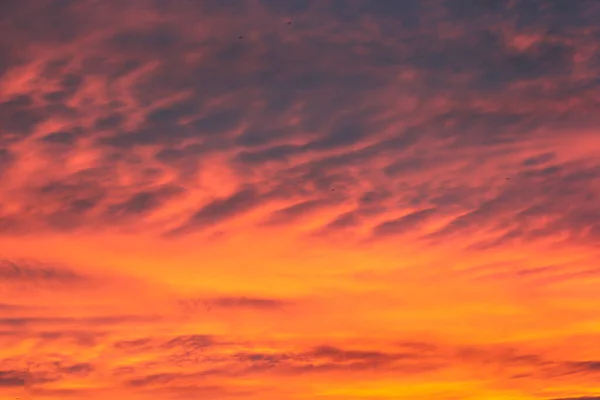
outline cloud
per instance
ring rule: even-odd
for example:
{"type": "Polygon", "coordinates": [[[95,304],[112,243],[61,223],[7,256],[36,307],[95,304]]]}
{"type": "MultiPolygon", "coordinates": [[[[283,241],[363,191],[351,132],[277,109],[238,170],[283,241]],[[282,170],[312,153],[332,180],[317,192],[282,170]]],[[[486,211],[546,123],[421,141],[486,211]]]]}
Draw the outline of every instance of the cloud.
{"type": "Polygon", "coordinates": [[[66,268],[51,266],[29,261],[22,261],[0,260],[0,280],[4,283],[22,283],[38,285],[49,284],[63,284],[70,285],[84,283],[86,278],[66,268]]]}
{"type": "Polygon", "coordinates": [[[401,234],[409,230],[418,228],[420,224],[421,224],[434,215],[437,210],[435,208],[431,208],[410,213],[404,216],[394,220],[384,222],[373,228],[373,233],[375,236],[390,235],[401,234]]]}
{"type": "Polygon", "coordinates": [[[67,327],[93,325],[99,327],[103,326],[127,324],[135,324],[147,322],[152,322],[160,319],[160,317],[140,315],[107,315],[109,316],[86,317],[79,318],[75,317],[26,317],[4,318],[0,318],[0,326],[15,328],[34,326],[53,326],[67,327]]]}
{"type": "Polygon", "coordinates": [[[594,190],[582,182],[595,182],[594,173],[585,165],[555,165],[551,167],[523,170],[501,191],[497,195],[482,202],[474,209],[455,218],[445,226],[431,235],[431,237],[443,237],[488,227],[497,233],[496,239],[480,242],[481,248],[500,246],[516,240],[532,241],[556,237],[566,233],[571,240],[593,240],[595,234],[594,213],[591,203],[594,190]],[[507,218],[504,223],[498,223],[500,216],[507,218]],[[559,187],[564,188],[569,187],[569,191],[558,190],[559,187]],[[571,204],[578,204],[577,208],[573,208],[571,204]],[[547,222],[541,223],[541,219],[547,222]]]}
{"type": "Polygon", "coordinates": [[[2,118],[2,123],[0,127],[2,131],[2,140],[10,141],[15,137],[30,135],[38,125],[48,118],[44,110],[36,106],[34,100],[26,94],[22,94],[13,97],[2,102],[0,115],[2,118]]]}
{"type": "Polygon", "coordinates": [[[178,379],[184,378],[189,375],[178,373],[165,373],[161,374],[148,375],[143,377],[130,380],[128,383],[132,387],[161,385],[169,384],[178,379]]]}
{"type": "Polygon", "coordinates": [[[345,350],[330,346],[321,346],[308,353],[315,358],[325,358],[337,362],[354,361],[385,362],[393,360],[395,356],[375,351],[367,351],[345,350]]]}
{"type": "Polygon", "coordinates": [[[14,159],[14,157],[10,151],[6,149],[2,148],[4,149],[0,149],[0,166],[2,173],[8,168],[9,168],[11,164],[14,159]]]}
{"type": "Polygon", "coordinates": [[[332,204],[330,201],[319,199],[307,200],[273,212],[265,222],[268,225],[288,224],[293,221],[297,220],[302,217],[318,210],[332,204]]]}
{"type": "Polygon", "coordinates": [[[0,387],[23,387],[25,383],[24,374],[20,371],[12,371],[0,371],[0,387]]]}
{"type": "Polygon", "coordinates": [[[53,144],[66,145],[71,145],[75,143],[76,137],[72,132],[64,131],[57,131],[59,132],[54,132],[44,136],[41,140],[47,143],[53,144]]]}
{"type": "MultiPolygon", "coordinates": [[[[40,229],[73,230],[88,226],[144,226],[145,213],[131,212],[134,203],[146,202],[154,212],[169,207],[154,194],[158,186],[183,187],[204,168],[202,159],[216,155],[240,182],[251,169],[257,186],[291,185],[304,178],[307,187],[332,178],[374,185],[380,163],[391,182],[429,170],[444,169],[460,155],[464,162],[483,163],[499,146],[514,145],[507,153],[517,154],[524,140],[543,140],[538,131],[593,126],[597,122],[580,102],[560,111],[555,111],[584,88],[598,86],[589,78],[576,74],[576,63],[598,7],[592,2],[576,6],[529,6],[523,2],[433,2],[429,8],[412,1],[401,4],[383,2],[373,6],[351,1],[347,7],[307,3],[278,6],[266,1],[253,11],[238,2],[218,5],[156,5],[146,10],[147,23],[137,24],[125,19],[110,19],[112,5],[97,6],[96,12],[82,12],[87,6],[55,3],[14,12],[33,27],[15,36],[15,42],[43,46],[51,42],[65,49],[59,56],[41,57],[31,47],[6,44],[6,68],[15,76],[27,73],[13,58],[22,53],[25,60],[39,59],[39,78],[3,96],[2,135],[7,146],[3,151],[20,172],[22,154],[13,145],[32,135],[53,149],[43,157],[70,158],[83,151],[96,153],[90,168],[111,170],[112,178],[105,178],[94,198],[78,199],[76,205],[64,198],[41,215],[22,210],[3,216],[7,233],[33,233],[40,229]],[[241,10],[298,18],[292,25],[259,23],[254,35],[241,41],[221,28],[210,31],[197,28],[202,14],[220,18],[235,14],[242,32],[255,25],[241,10]],[[123,187],[116,178],[125,171],[141,183],[144,168],[156,170],[156,181],[140,187],[123,187]],[[354,35],[348,21],[356,27],[365,26],[365,18],[376,18],[381,27],[354,35]],[[457,30],[452,36],[433,28],[441,22],[457,30]],[[89,40],[78,54],[64,46],[89,40]],[[159,19],[159,15],[187,16],[176,23],[159,19]],[[110,85],[110,91],[89,95],[104,83],[110,85]],[[119,220],[101,217],[123,212],[129,217],[119,220]],[[94,35],[98,26],[110,26],[103,35],[94,35]],[[400,78],[396,71],[405,71],[411,78],[400,78]],[[278,163],[279,173],[273,174],[271,163],[278,163]],[[322,16],[321,20],[309,18],[307,12],[322,16]],[[472,100],[483,96],[487,106],[472,100]],[[291,114],[297,115],[294,124],[287,123],[291,114]],[[443,152],[443,144],[455,153],[443,152]]],[[[226,217],[206,217],[222,198],[205,211],[184,207],[193,217],[176,232],[192,233],[209,225],[216,227],[245,213],[225,210],[226,217]]],[[[523,168],[550,162],[550,158],[523,159],[523,168]]],[[[245,203],[259,204],[247,189],[229,199],[246,198],[245,203]]],[[[73,178],[73,171],[56,171],[55,183],[73,178]]],[[[32,178],[20,177],[20,188],[31,188],[32,178]]],[[[308,202],[316,195],[314,187],[299,203],[308,202]]],[[[356,227],[375,222],[363,215],[356,227]]],[[[594,60],[581,58],[592,69],[594,60]]],[[[441,197],[445,193],[433,192],[424,195],[441,197]]],[[[138,5],[131,5],[126,12],[134,13],[138,5]]],[[[173,226],[166,217],[164,231],[173,226]]]]}
{"type": "Polygon", "coordinates": [[[27,307],[22,305],[6,303],[0,303],[0,310],[4,311],[5,312],[10,312],[23,310],[28,308],[27,307]]]}
{"type": "Polygon", "coordinates": [[[238,297],[223,297],[221,298],[217,298],[209,300],[211,304],[217,307],[230,308],[247,308],[266,309],[264,310],[273,309],[278,309],[283,307],[288,303],[282,300],[258,298],[238,297]]]}
{"type": "Polygon", "coordinates": [[[188,349],[196,349],[211,346],[215,344],[215,340],[212,336],[202,335],[189,335],[185,336],[179,336],[169,340],[163,346],[170,348],[175,348],[182,347],[188,349]]]}
{"type": "Polygon", "coordinates": [[[179,301],[179,305],[187,312],[208,312],[214,309],[228,309],[233,310],[252,309],[261,311],[276,310],[283,309],[292,304],[292,301],[280,299],[240,296],[216,296],[218,297],[196,298],[187,298],[179,301]]]}
{"type": "Polygon", "coordinates": [[[600,397],[594,396],[584,396],[582,397],[575,397],[561,398],[551,399],[554,400],[596,400],[600,399],[600,397]]]}
{"type": "Polygon", "coordinates": [[[341,215],[326,225],[325,229],[331,229],[344,228],[350,226],[354,226],[358,223],[357,216],[357,212],[348,212],[341,215]]]}
{"type": "Polygon", "coordinates": [[[151,342],[151,338],[140,338],[142,339],[128,340],[121,340],[113,344],[115,348],[127,350],[130,349],[136,349],[143,348],[150,344],[151,342]]]}
{"type": "Polygon", "coordinates": [[[261,204],[261,197],[255,188],[243,188],[230,196],[216,199],[203,206],[190,217],[187,222],[175,230],[170,233],[174,234],[182,233],[188,230],[197,230],[212,226],[221,222],[245,213],[257,207],[261,204]]]}
{"type": "Polygon", "coordinates": [[[61,372],[66,374],[79,375],[86,375],[93,371],[95,369],[93,365],[88,363],[77,363],[79,364],[75,364],[66,366],[61,366],[59,370],[61,372]]]}
{"type": "Polygon", "coordinates": [[[169,200],[182,194],[185,190],[180,187],[166,185],[152,190],[141,191],[134,194],[124,201],[120,203],[109,205],[107,208],[107,214],[113,218],[125,218],[133,216],[137,216],[146,214],[162,207],[169,200]]]}
{"type": "MultiPolygon", "coordinates": [[[[181,363],[186,362],[186,372],[171,372],[137,375],[127,381],[129,386],[140,387],[169,387],[173,385],[189,383],[193,381],[208,381],[209,378],[218,376],[238,378],[262,374],[268,371],[283,376],[311,373],[321,374],[333,371],[358,371],[371,369],[390,370],[418,371],[434,368],[432,364],[424,362],[420,365],[415,364],[415,355],[407,353],[387,353],[375,351],[347,350],[329,346],[320,346],[307,351],[294,353],[246,351],[222,351],[216,352],[212,342],[206,343],[202,338],[202,344],[198,348],[195,337],[175,338],[172,342],[178,345],[166,347],[178,352],[169,358],[181,363]],[[403,366],[401,362],[409,362],[403,366]],[[393,364],[400,361],[398,365],[393,364]]],[[[221,344],[220,349],[225,350],[230,346],[226,342],[221,344]]]]}
{"type": "Polygon", "coordinates": [[[80,330],[72,329],[68,329],[64,327],[60,327],[56,330],[42,330],[38,332],[30,332],[16,331],[15,334],[17,334],[21,337],[30,336],[36,339],[47,343],[68,344],[68,345],[75,344],[76,346],[88,348],[93,347],[101,343],[106,338],[106,333],[98,330],[86,330],[85,328],[80,330]]]}
{"type": "MultiPolygon", "coordinates": [[[[54,0],[32,3],[0,0],[0,283],[9,290],[0,300],[0,346],[11,360],[27,353],[43,366],[35,396],[119,397],[124,389],[144,397],[286,398],[311,397],[327,388],[333,396],[375,397],[398,391],[392,379],[414,397],[494,396],[497,391],[540,385],[581,387],[588,396],[597,376],[597,353],[590,344],[587,360],[566,337],[594,325],[589,305],[597,303],[593,285],[598,273],[596,249],[600,233],[600,187],[598,90],[600,86],[600,3],[592,0],[537,2],[527,0],[279,1],[269,0],[143,1],[113,2],[54,0]],[[465,340],[465,346],[431,343],[416,347],[379,344],[405,335],[421,338],[431,333],[465,340]],[[72,267],[87,258],[109,270],[126,270],[141,276],[145,283],[101,277],[72,267]],[[45,263],[18,259],[19,254],[51,257],[63,262],[45,263]],[[431,381],[423,394],[411,376],[426,373],[431,381]],[[354,386],[361,378],[372,379],[379,393],[354,386]],[[527,337],[533,343],[498,346],[489,344],[527,337]],[[460,369],[463,387],[444,386],[460,369]],[[261,385],[275,377],[284,383],[271,391],[261,385]],[[386,279],[353,281],[347,278],[368,274],[386,279]],[[365,292],[350,314],[339,311],[365,292]],[[426,288],[436,278],[444,281],[433,294],[426,288]],[[179,299],[187,314],[172,309],[172,299],[179,299]],[[550,339],[560,342],[554,350],[540,350],[550,339]],[[259,257],[249,270],[244,256],[259,257]],[[335,338],[319,346],[314,336],[335,338]],[[61,359],[60,369],[47,366],[55,358],[61,359]],[[249,388],[240,377],[257,377],[249,388]],[[313,303],[292,299],[317,296],[313,303]],[[302,380],[310,372],[311,386],[302,380]]],[[[18,371],[1,363],[0,385],[18,387],[18,371]]]]}

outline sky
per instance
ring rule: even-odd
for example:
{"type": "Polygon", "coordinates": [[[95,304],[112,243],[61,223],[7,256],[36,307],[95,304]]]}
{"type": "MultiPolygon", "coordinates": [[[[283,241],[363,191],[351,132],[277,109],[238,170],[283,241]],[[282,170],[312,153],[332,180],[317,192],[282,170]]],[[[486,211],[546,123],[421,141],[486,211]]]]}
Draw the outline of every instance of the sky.
{"type": "Polygon", "coordinates": [[[0,5],[0,399],[257,400],[600,400],[600,118],[600,2],[593,0],[1,0],[0,5]]]}

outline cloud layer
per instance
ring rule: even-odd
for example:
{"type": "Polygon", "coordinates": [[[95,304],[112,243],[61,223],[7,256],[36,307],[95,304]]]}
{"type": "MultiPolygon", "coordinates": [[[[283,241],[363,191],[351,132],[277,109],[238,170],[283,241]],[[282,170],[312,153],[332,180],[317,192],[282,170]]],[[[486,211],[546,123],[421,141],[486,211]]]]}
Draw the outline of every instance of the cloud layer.
{"type": "Polygon", "coordinates": [[[596,315],[600,228],[600,120],[598,92],[600,85],[600,5],[597,1],[461,0],[303,0],[215,0],[47,1],[34,3],[6,0],[0,3],[0,358],[0,390],[8,396],[26,391],[37,399],[123,397],[142,399],[216,398],[363,399],[444,398],[597,399],[600,350],[596,315]]]}

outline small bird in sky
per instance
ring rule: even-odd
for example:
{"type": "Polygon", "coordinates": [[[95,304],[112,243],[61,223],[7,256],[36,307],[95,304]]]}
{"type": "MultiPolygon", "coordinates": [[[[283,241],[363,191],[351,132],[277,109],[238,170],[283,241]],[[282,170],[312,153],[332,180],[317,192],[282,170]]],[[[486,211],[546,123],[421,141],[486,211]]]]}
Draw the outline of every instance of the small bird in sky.
{"type": "Polygon", "coordinates": [[[244,37],[242,36],[237,37],[240,39],[241,39],[244,37]]]}
{"type": "Polygon", "coordinates": [[[288,20],[287,25],[291,25],[292,23],[293,22],[289,21],[288,20]]]}

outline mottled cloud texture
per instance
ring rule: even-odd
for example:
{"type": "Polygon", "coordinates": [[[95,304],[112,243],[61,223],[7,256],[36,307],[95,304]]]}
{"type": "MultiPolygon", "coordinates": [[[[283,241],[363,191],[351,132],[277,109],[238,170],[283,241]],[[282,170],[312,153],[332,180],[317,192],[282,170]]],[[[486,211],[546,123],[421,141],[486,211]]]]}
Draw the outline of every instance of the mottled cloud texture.
{"type": "Polygon", "coordinates": [[[346,399],[512,399],[516,400],[597,399],[600,394],[600,327],[598,320],[600,265],[600,2],[593,0],[54,0],[25,1],[2,0],[0,8],[0,396],[42,399],[346,399]]]}

